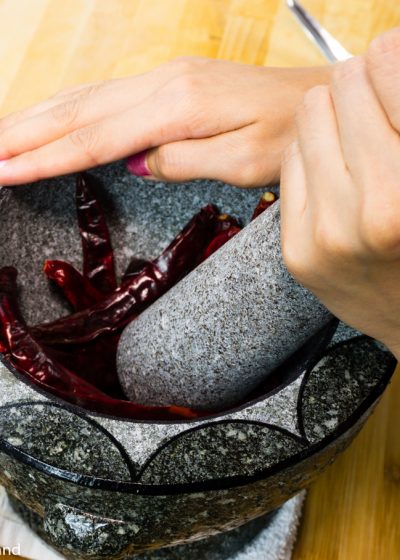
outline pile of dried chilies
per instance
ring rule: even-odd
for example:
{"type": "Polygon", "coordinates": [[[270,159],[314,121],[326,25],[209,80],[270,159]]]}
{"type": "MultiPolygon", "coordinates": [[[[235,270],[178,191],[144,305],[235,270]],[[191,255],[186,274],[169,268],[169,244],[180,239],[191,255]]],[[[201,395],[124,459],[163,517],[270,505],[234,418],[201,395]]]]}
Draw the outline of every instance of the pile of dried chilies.
{"type": "MultiPolygon", "coordinates": [[[[197,213],[159,257],[152,261],[134,258],[130,263],[118,286],[116,277],[113,252],[106,220],[98,199],[95,179],[87,174],[80,174],[77,179],[76,194],[77,212],[83,252],[83,274],[68,263],[60,260],[47,260],[43,269],[48,279],[55,283],[74,310],[73,314],[52,322],[30,327],[25,322],[18,305],[17,296],[17,270],[12,267],[0,268],[0,352],[17,371],[47,392],[89,410],[126,418],[157,420],[173,420],[203,416],[207,413],[180,407],[152,407],[139,405],[124,399],[116,371],[116,352],[122,329],[140,313],[241,230],[240,222],[226,214],[220,214],[214,206],[208,205],[197,213]]],[[[273,193],[267,192],[261,199],[253,215],[254,219],[277,199],[273,193]]]]}

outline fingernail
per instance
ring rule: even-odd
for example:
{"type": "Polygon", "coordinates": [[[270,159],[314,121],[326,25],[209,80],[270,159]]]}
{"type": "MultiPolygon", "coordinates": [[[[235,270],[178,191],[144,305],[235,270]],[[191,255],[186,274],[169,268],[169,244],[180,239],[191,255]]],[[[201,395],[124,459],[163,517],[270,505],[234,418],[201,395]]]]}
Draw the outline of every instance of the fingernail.
{"type": "Polygon", "coordinates": [[[147,150],[146,150],[129,157],[126,162],[126,166],[129,172],[137,176],[141,176],[142,177],[151,175],[151,172],[146,163],[147,150]]]}
{"type": "Polygon", "coordinates": [[[8,162],[10,160],[4,159],[2,160],[0,160],[0,168],[4,167],[8,162]]]}

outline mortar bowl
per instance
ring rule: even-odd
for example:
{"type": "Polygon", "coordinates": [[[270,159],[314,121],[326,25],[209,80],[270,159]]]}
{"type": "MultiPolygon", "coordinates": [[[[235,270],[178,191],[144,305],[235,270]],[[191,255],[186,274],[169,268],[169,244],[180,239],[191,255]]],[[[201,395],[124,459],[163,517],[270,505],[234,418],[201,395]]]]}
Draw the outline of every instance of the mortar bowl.
{"type": "MultiPolygon", "coordinates": [[[[145,551],[194,541],[234,528],[275,509],[311,483],[351,441],[376,406],[395,369],[395,358],[380,344],[340,323],[334,335],[331,324],[312,337],[274,373],[275,384],[267,384],[255,397],[230,410],[201,419],[170,422],[129,420],[99,414],[71,405],[32,386],[1,357],[0,368],[0,482],[36,532],[68,559],[122,559],[145,551]]],[[[65,259],[80,268],[81,252],[74,205],[74,178],[68,176],[17,188],[0,190],[0,266],[11,265],[18,269],[23,313],[30,324],[52,320],[68,312],[62,302],[51,292],[41,270],[44,259],[65,259]]],[[[111,230],[119,275],[132,255],[153,259],[202,205],[210,203],[247,221],[264,189],[243,190],[209,181],[194,182],[183,186],[146,182],[128,175],[121,162],[93,170],[103,183],[102,198],[111,230]]]]}

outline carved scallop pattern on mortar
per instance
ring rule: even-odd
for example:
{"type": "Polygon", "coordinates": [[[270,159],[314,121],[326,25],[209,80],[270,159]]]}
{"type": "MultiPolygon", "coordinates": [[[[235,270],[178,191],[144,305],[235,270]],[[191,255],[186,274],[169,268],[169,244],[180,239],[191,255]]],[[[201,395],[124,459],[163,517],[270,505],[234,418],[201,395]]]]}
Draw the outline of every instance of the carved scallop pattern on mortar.
{"type": "Polygon", "coordinates": [[[133,476],[133,468],[123,449],[115,439],[100,426],[83,415],[79,415],[60,405],[47,402],[28,402],[4,406],[0,408],[0,437],[11,445],[40,461],[61,469],[82,475],[96,476],[101,478],[130,481],[133,476]]]}
{"type": "Polygon", "coordinates": [[[361,336],[336,345],[329,350],[313,369],[308,377],[300,394],[303,424],[306,437],[312,443],[316,443],[322,440],[333,432],[354,413],[371,392],[381,381],[383,376],[394,360],[393,356],[378,343],[364,336],[361,336]],[[368,354],[368,361],[364,358],[368,354]]]}
{"type": "Polygon", "coordinates": [[[160,450],[154,456],[144,468],[140,481],[147,484],[171,484],[190,483],[217,479],[232,476],[252,475],[297,453],[305,448],[304,442],[299,438],[283,430],[258,423],[242,421],[227,421],[207,425],[187,431],[171,440],[160,450]]]}
{"type": "MultiPolygon", "coordinates": [[[[272,373],[263,386],[259,388],[258,394],[264,395],[247,404],[219,417],[196,421],[196,426],[199,430],[204,426],[222,421],[229,422],[243,422],[273,426],[300,438],[298,415],[298,408],[299,392],[302,386],[304,375],[312,366],[316,364],[324,352],[336,329],[336,321],[330,321],[326,326],[309,338],[303,346],[272,373]]],[[[103,426],[118,439],[125,448],[137,470],[142,472],[153,457],[174,439],[194,428],[193,424],[186,422],[172,424],[146,423],[132,422],[129,430],[121,429],[121,423],[114,419],[103,417],[96,417],[96,421],[103,426]]]]}

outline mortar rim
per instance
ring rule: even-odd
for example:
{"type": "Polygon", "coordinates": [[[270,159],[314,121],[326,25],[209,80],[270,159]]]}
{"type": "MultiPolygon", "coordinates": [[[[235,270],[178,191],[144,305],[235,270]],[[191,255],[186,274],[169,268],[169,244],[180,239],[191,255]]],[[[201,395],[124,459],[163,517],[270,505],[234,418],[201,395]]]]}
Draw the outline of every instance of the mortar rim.
{"type": "MultiPolygon", "coordinates": [[[[80,486],[96,490],[147,496],[161,496],[183,494],[194,494],[204,492],[222,490],[244,486],[264,480],[309,458],[338,440],[354,427],[369,410],[374,408],[392,378],[398,362],[393,355],[380,379],[368,395],[352,413],[328,435],[316,443],[310,444],[304,449],[286,459],[272,465],[251,475],[238,475],[192,483],[168,484],[144,484],[139,481],[118,481],[87,475],[83,475],[62,469],[41,461],[16,447],[0,437],[0,451],[30,467],[51,477],[80,486]]],[[[343,345],[360,340],[372,340],[367,335],[360,335],[339,342],[329,348],[324,356],[343,345]]],[[[72,410],[75,414],[84,409],[61,401],[66,409],[72,410]]],[[[10,370],[9,364],[4,365],[10,370]]],[[[78,415],[85,416],[81,411],[78,415]]],[[[0,357],[2,363],[4,358],[0,357]]],[[[49,401],[53,400],[53,395],[49,401]]]]}

